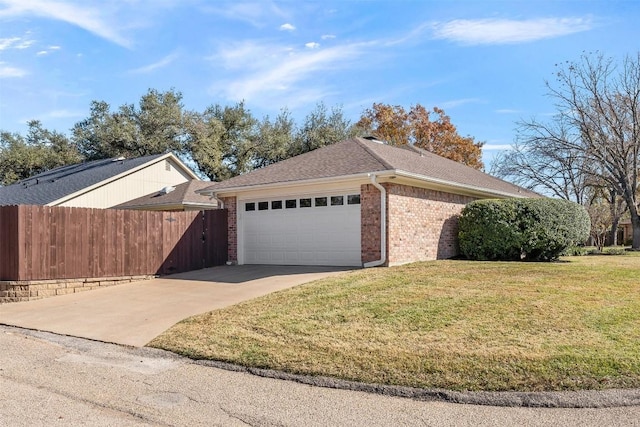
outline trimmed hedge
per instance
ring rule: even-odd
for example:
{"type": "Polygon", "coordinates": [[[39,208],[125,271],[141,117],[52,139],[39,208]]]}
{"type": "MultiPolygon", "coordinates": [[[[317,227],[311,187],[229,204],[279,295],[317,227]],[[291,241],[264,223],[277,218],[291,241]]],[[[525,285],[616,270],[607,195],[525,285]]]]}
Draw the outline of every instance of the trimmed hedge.
{"type": "Polygon", "coordinates": [[[564,200],[540,198],[541,199],[516,199],[480,200],[470,203],[463,209],[459,223],[459,238],[461,253],[467,258],[477,260],[514,260],[547,261],[556,260],[566,248],[582,243],[588,238],[590,229],[590,219],[583,206],[564,200]]]}

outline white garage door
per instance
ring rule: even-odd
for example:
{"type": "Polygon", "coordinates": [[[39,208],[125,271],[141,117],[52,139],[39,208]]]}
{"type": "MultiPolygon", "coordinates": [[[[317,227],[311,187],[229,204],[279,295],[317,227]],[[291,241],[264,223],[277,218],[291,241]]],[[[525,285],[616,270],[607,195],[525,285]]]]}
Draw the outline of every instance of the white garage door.
{"type": "Polygon", "coordinates": [[[323,195],[310,195],[242,201],[239,207],[242,216],[244,260],[244,264],[318,265],[339,266],[361,266],[360,194],[354,193],[334,193],[323,195]]]}

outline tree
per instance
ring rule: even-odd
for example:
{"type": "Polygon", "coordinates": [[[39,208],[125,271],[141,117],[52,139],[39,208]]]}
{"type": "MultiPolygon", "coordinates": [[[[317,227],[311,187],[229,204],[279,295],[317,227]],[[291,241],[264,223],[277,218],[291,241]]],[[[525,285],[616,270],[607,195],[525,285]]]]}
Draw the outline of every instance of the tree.
{"type": "Polygon", "coordinates": [[[638,181],[640,145],[640,53],[633,56],[627,56],[620,65],[600,54],[584,54],[577,62],[567,62],[558,66],[555,85],[547,82],[548,94],[554,99],[557,111],[549,124],[532,119],[524,124],[527,131],[524,136],[527,144],[537,146],[566,156],[570,153],[588,181],[601,183],[621,197],[628,207],[633,231],[633,249],[640,249],[640,218],[638,204],[638,181]]]}
{"type": "Polygon", "coordinates": [[[413,105],[408,111],[399,105],[393,106],[380,103],[374,103],[372,108],[364,110],[360,120],[356,123],[356,127],[361,135],[372,135],[393,145],[401,145],[410,144],[477,169],[483,169],[482,156],[482,150],[483,142],[476,142],[474,138],[469,136],[465,137],[459,135],[456,128],[442,109],[435,107],[430,112],[420,104],[413,105]],[[436,120],[431,120],[433,114],[436,120]]]}
{"type": "Polygon", "coordinates": [[[617,236],[619,223],[626,209],[625,201],[613,190],[608,190],[605,188],[594,187],[587,208],[591,221],[591,237],[600,252],[605,244],[618,245],[617,236]]]}
{"type": "Polygon", "coordinates": [[[92,101],[91,106],[91,112],[90,117],[76,124],[73,129],[73,139],[80,152],[88,159],[98,159],[122,156],[129,157],[136,157],[154,154],[160,154],[171,151],[181,153],[184,149],[184,119],[181,93],[172,89],[166,92],[160,92],[150,88],[147,93],[141,97],[138,108],[132,104],[126,104],[119,107],[117,111],[111,113],[109,104],[103,101],[92,101]]]}
{"type": "Polygon", "coordinates": [[[257,121],[245,107],[243,101],[233,106],[226,106],[214,105],[207,108],[204,113],[191,112],[187,115],[185,147],[201,172],[213,181],[221,181],[252,170],[253,141],[255,140],[256,127],[257,121]]]}
{"type": "Polygon", "coordinates": [[[589,180],[587,159],[582,156],[580,150],[570,147],[559,146],[549,143],[548,137],[550,133],[566,138],[567,131],[557,127],[552,130],[549,126],[532,128],[529,123],[524,122],[519,125],[516,140],[510,151],[498,155],[493,160],[490,173],[524,187],[544,194],[548,194],[584,205],[588,202],[589,180]]]}
{"type": "Polygon", "coordinates": [[[57,167],[80,162],[83,158],[66,136],[60,133],[43,128],[41,122],[33,120],[28,122],[28,129],[26,137],[14,133],[0,132],[0,185],[8,185],[15,182],[57,167]]]}
{"type": "Polygon", "coordinates": [[[324,103],[319,103],[305,118],[301,127],[297,130],[293,144],[288,155],[291,157],[314,150],[318,148],[338,142],[356,135],[355,130],[351,125],[350,121],[345,118],[341,107],[335,106],[329,111],[324,103]]]}
{"type": "Polygon", "coordinates": [[[253,145],[252,164],[253,168],[260,168],[288,158],[293,149],[296,127],[295,123],[289,111],[284,108],[272,122],[268,116],[263,118],[258,127],[257,131],[257,135],[253,145]]]}

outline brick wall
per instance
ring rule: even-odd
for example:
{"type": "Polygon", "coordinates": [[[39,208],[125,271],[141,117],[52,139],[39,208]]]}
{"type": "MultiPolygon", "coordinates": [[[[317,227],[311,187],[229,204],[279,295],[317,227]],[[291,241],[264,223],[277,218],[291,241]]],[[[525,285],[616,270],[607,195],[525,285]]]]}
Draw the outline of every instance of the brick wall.
{"type": "Polygon", "coordinates": [[[360,194],[361,196],[361,246],[362,262],[365,263],[378,260],[380,259],[380,191],[371,184],[361,186],[360,194]]]}
{"type": "Polygon", "coordinates": [[[109,277],[101,278],[68,279],[52,280],[12,281],[0,281],[0,304],[5,303],[26,301],[40,299],[53,296],[62,295],[87,291],[104,287],[152,279],[157,276],[145,275],[138,276],[109,277]]]}
{"type": "Polygon", "coordinates": [[[417,261],[449,258],[458,254],[457,234],[458,230],[458,216],[466,204],[475,199],[470,197],[426,189],[394,184],[387,184],[388,200],[387,208],[388,212],[387,226],[388,234],[388,261],[390,265],[417,261]]]}
{"type": "Polygon", "coordinates": [[[237,197],[226,197],[221,199],[224,204],[225,209],[227,209],[228,247],[228,261],[230,262],[237,263],[238,257],[238,245],[237,238],[238,240],[237,225],[237,197]]]}

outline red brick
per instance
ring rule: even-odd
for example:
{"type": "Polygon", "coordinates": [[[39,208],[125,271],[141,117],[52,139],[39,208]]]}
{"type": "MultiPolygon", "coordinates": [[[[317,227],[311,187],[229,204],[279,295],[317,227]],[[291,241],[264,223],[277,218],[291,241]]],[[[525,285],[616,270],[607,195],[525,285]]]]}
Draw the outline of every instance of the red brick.
{"type": "Polygon", "coordinates": [[[418,261],[451,258],[459,253],[457,238],[458,228],[458,218],[465,205],[475,199],[470,197],[432,190],[394,184],[384,184],[388,194],[387,207],[389,213],[387,222],[388,238],[388,261],[390,265],[418,261]]]}
{"type": "Polygon", "coordinates": [[[237,263],[238,256],[237,227],[237,217],[236,213],[237,207],[237,197],[227,197],[221,199],[228,213],[227,215],[228,241],[228,254],[227,261],[237,263]]]}
{"type": "Polygon", "coordinates": [[[360,194],[361,198],[361,250],[362,262],[365,263],[380,260],[380,223],[381,219],[380,212],[380,191],[371,184],[361,186],[360,194]]]}

